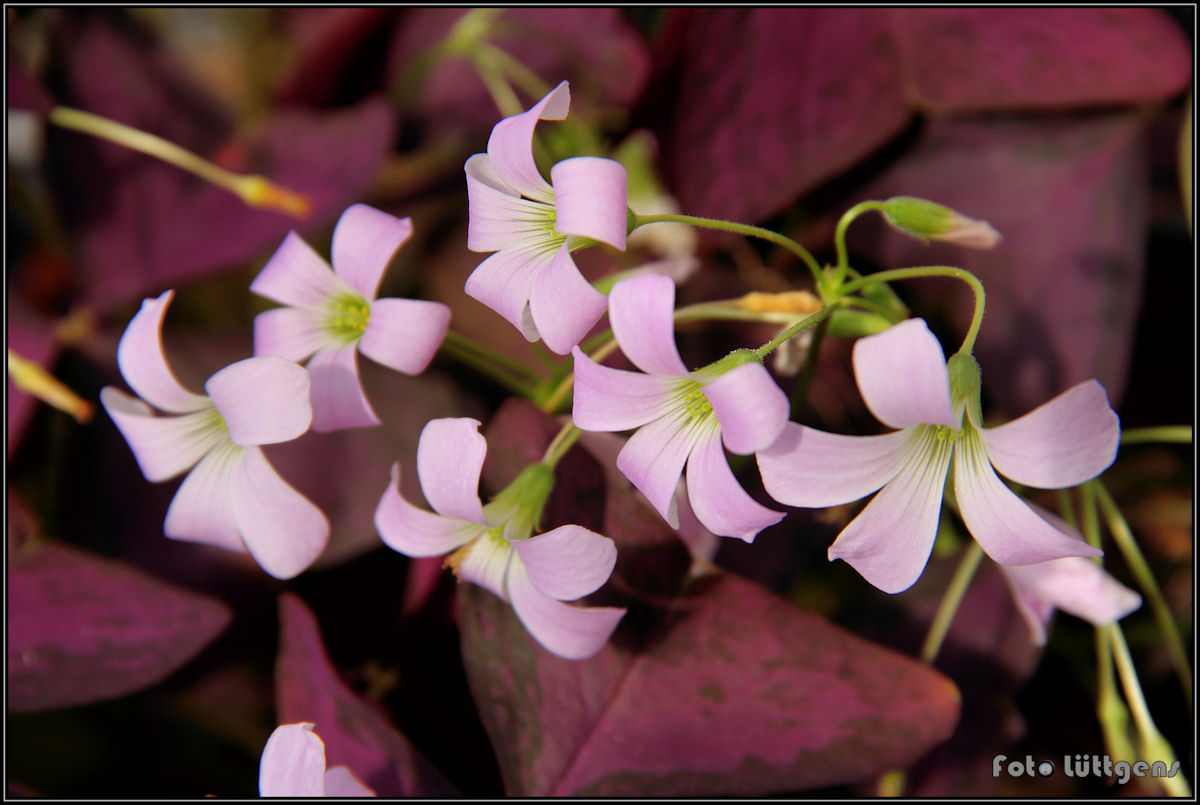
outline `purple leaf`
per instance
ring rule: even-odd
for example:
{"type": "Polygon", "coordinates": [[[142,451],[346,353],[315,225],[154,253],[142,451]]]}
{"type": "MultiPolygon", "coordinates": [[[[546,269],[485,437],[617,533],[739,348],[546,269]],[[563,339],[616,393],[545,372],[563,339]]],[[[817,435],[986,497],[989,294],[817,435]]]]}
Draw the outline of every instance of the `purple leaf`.
{"type": "Polygon", "coordinates": [[[911,114],[903,94],[901,64],[887,15],[875,9],[723,9],[696,15],[685,57],[672,136],[665,147],[672,184],[686,213],[754,222],[781,211],[803,193],[858,162],[903,128],[911,114]]]}
{"type": "Polygon", "coordinates": [[[55,131],[48,152],[66,222],[78,240],[87,301],[100,307],[126,301],[237,263],[274,247],[292,227],[316,227],[330,222],[368,185],[391,143],[392,124],[386,102],[376,99],[345,110],[323,114],[294,111],[278,112],[247,139],[230,139],[234,129],[226,113],[184,81],[178,69],[153,45],[92,16],[58,50],[63,56],[63,102],[165,138],[239,173],[261,173],[282,186],[310,196],[313,214],[304,222],[278,212],[250,208],[234,195],[176,167],[137,152],[75,132],[55,131]]]}
{"type": "MultiPolygon", "coordinates": [[[[618,567],[609,586],[632,595],[629,614],[608,645],[591,661],[564,661],[539,648],[505,603],[473,585],[459,585],[464,657],[472,692],[497,752],[508,795],[751,795],[800,790],[866,779],[894,767],[906,765],[951,733],[958,715],[958,692],[943,676],[912,660],[864,641],[734,575],[695,580],[676,597],[689,561],[681,542],[650,507],[612,479],[604,495],[604,471],[577,447],[563,457],[543,528],[574,516],[595,519],[603,506],[603,532],[618,542],[618,567]]],[[[558,426],[527,403],[509,401],[489,424],[486,478],[496,487],[539,456],[558,426]]]]}
{"type": "Polygon", "coordinates": [[[155,685],[187,662],[224,629],[231,617],[229,609],[220,601],[157,580],[131,567],[51,541],[14,548],[8,557],[8,710],[22,712],[67,707],[121,696],[155,685]]]}
{"type": "Polygon", "coordinates": [[[908,68],[911,91],[919,106],[942,112],[1129,104],[1164,100],[1187,89],[1191,76],[1191,49],[1183,30],[1162,10],[1145,8],[944,8],[894,9],[895,29],[908,68]]]}
{"type": "MultiPolygon", "coordinates": [[[[933,121],[912,151],[862,194],[873,199],[906,194],[930,199],[995,225],[1005,240],[988,251],[959,249],[943,244],[924,245],[875,221],[855,226],[849,240],[850,249],[866,252],[887,268],[920,265],[956,264],[978,275],[987,290],[987,309],[976,351],[984,372],[984,392],[997,402],[996,415],[1020,416],[1076,383],[1094,377],[1104,385],[1114,406],[1123,394],[1141,296],[1148,192],[1143,153],[1144,121],[1138,113],[1073,120],[1033,121],[933,121]]],[[[972,296],[960,282],[938,279],[900,286],[926,318],[948,314],[958,335],[965,334],[972,312],[972,296]]]]}
{"type": "Polygon", "coordinates": [[[456,793],[375,706],[355,695],[342,680],[326,653],[315,616],[299,597],[285,592],[279,599],[280,623],[280,645],[275,672],[278,723],[312,722],[325,745],[327,766],[346,765],[381,797],[408,796],[447,796],[456,793]]]}

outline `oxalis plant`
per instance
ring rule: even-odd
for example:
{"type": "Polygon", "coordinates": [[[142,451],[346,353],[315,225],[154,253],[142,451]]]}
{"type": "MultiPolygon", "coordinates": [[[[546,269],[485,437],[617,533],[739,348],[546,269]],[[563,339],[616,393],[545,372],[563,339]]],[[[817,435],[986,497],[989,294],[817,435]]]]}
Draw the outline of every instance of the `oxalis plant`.
{"type": "MultiPolygon", "coordinates": [[[[499,12],[471,11],[396,86],[411,92],[439,59],[468,58],[501,110],[482,151],[466,160],[467,248],[480,257],[453,303],[384,295],[389,269],[419,232],[420,220],[357,202],[341,210],[327,248],[290,231],[248,284],[254,307],[252,353],[190,384],[177,378],[164,326],[183,287],[142,300],[114,348],[122,383],[103,387],[96,428],[116,428],[148,483],[175,483],[161,526],[173,562],[213,553],[243,556],[237,570],[280,579],[274,729],[260,746],[260,796],[449,796],[474,793],[451,754],[424,748],[474,734],[460,752],[477,752],[486,733],[506,795],[714,796],[830,791],[903,796],[932,755],[954,745],[974,682],[937,667],[955,632],[999,628],[978,617],[985,582],[1018,617],[1022,651],[1054,643],[1056,610],[1092,625],[1095,651],[1075,658],[1075,695],[1094,700],[1093,743],[1027,753],[1016,742],[984,761],[995,780],[1134,776],[1154,792],[1189,797],[1188,767],[1157,726],[1120,622],[1143,609],[1191,707],[1189,651],[1164,594],[1104,478],[1130,444],[1191,441],[1190,427],[1124,430],[1100,381],[1080,381],[1008,422],[989,411],[992,389],[1015,381],[974,354],[988,325],[988,290],[974,273],[953,265],[854,265],[854,225],[871,218],[920,243],[999,251],[1008,245],[993,225],[930,199],[901,195],[854,203],[835,222],[829,261],[779,230],[678,212],[636,139],[612,149],[596,122],[571,117],[571,83],[548,84],[487,38],[499,12]],[[388,562],[404,619],[449,618],[461,640],[461,668],[408,681],[375,666],[354,690],[330,661],[320,634],[333,626],[304,600],[303,576],[321,573],[350,508],[376,540],[356,562],[388,562]],[[338,502],[336,519],[289,479],[286,445],[349,431],[393,433],[388,399],[364,380],[391,372],[417,378],[436,360],[454,366],[460,382],[496,389],[500,404],[473,412],[424,406],[422,421],[400,423],[414,446],[374,476],[337,453],[319,473],[352,476],[358,495],[338,502]],[[790,287],[758,287],[725,299],[694,281],[703,264],[696,231],[776,253],[790,287]],[[774,544],[830,538],[826,560],[805,565],[790,600],[721,566],[723,547],[751,557],[768,532],[774,544]],[[835,626],[805,586],[869,603],[923,596],[916,619],[924,637],[903,649],[852,619],[835,626]],[[966,288],[970,323],[959,333],[902,300],[909,283],[966,288]],[[378,705],[388,694],[471,697],[447,706],[444,722],[417,724],[378,705]],[[458,318],[501,316],[537,358],[467,336],[458,318]],[[844,411],[810,404],[820,371],[845,375],[844,411]],[[596,260],[637,246],[657,258],[600,272],[596,260]],[[464,712],[476,712],[483,730],[461,727],[464,712]],[[445,673],[446,689],[417,690],[445,673]]],[[[257,206],[303,216],[312,200],[272,180],[224,170],[169,142],[91,113],[55,106],[50,123],[173,163],[257,206]]],[[[10,350],[10,377],[67,411],[86,402],[10,350]]],[[[228,624],[230,612],[175,603],[193,622],[181,663],[228,624]]],[[[92,606],[104,611],[106,591],[151,583],[100,573],[92,606]]],[[[27,560],[66,568],[95,561],[58,547],[27,560]]],[[[111,697],[152,683],[174,669],[166,659],[143,680],[112,685],[111,697]]],[[[31,649],[20,655],[24,670],[56,661],[31,649]]],[[[378,614],[378,642],[396,642],[389,615],[378,614]]],[[[52,707],[106,697],[84,694],[42,700],[52,707]]],[[[123,489],[122,505],[136,506],[144,489],[123,489]]],[[[416,638],[402,650],[418,656],[429,649],[416,638]]]]}

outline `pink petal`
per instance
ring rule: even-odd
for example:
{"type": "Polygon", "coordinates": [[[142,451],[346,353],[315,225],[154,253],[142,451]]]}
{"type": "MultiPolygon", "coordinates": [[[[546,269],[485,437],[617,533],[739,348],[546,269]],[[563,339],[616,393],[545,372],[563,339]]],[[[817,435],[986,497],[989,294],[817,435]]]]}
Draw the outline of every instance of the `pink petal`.
{"type": "Polygon", "coordinates": [[[484,252],[518,248],[534,248],[548,241],[549,233],[545,230],[553,219],[554,209],[548,204],[522,198],[516,190],[510,187],[497,175],[487,154],[475,154],[467,160],[464,166],[468,191],[469,217],[467,239],[467,248],[473,251],[484,252]]]}
{"type": "Polygon", "coordinates": [[[189,414],[166,416],[155,416],[152,410],[142,402],[112,387],[106,387],[99,393],[102,404],[128,443],[146,479],[155,482],[169,479],[192,467],[225,436],[212,408],[189,414]]]}
{"type": "Polygon", "coordinates": [[[676,348],[674,336],[674,315],[675,284],[670,278],[660,275],[642,275],[618,282],[610,291],[609,316],[613,332],[624,354],[640,369],[648,374],[682,376],[688,374],[676,348]]]}
{"type": "Polygon", "coordinates": [[[405,500],[400,493],[400,466],[396,463],[392,469],[391,483],[385,491],[375,512],[374,522],[382,540],[392,549],[411,557],[439,556],[450,552],[481,535],[483,527],[478,524],[454,519],[420,509],[405,500]]]}
{"type": "Polygon", "coordinates": [[[325,330],[320,318],[311,308],[280,307],[258,314],[254,321],[254,356],[277,356],[296,362],[303,361],[319,349],[330,345],[332,340],[325,330]]]}
{"type": "Polygon", "coordinates": [[[859,499],[881,488],[896,476],[907,454],[906,448],[913,435],[913,428],[876,436],[857,437],[832,434],[789,422],[776,442],[757,453],[757,460],[765,489],[772,498],[787,505],[814,508],[842,505],[859,499]]]}
{"type": "Polygon", "coordinates": [[[1022,484],[1039,488],[1060,488],[1078,485],[1098,475],[1112,463],[1116,455],[1120,434],[1119,420],[1109,404],[1104,388],[1096,380],[1089,380],[1072,387],[1029,413],[1003,426],[982,430],[990,461],[1000,473],[1022,484]]]}
{"type": "Polygon", "coordinates": [[[712,563],[719,548],[720,538],[709,530],[699,521],[688,498],[686,485],[681,478],[674,495],[679,524],[677,533],[693,560],[712,563]]]}
{"type": "Polygon", "coordinates": [[[859,339],[854,346],[852,356],[856,378],[864,400],[874,416],[882,423],[897,429],[917,424],[941,424],[956,428],[960,425],[952,409],[948,371],[944,354],[939,343],[922,319],[908,319],[878,334],[859,339]]]}
{"type": "Polygon", "coordinates": [[[1093,561],[1080,557],[1068,557],[1029,565],[1000,565],[1013,591],[1018,608],[1030,627],[1035,644],[1045,644],[1045,628],[1054,609],[1058,608],[1098,626],[1112,623],[1136,610],[1141,604],[1141,596],[1120,583],[1093,561]]]}
{"type": "Polygon", "coordinates": [[[512,543],[535,588],[542,593],[556,599],[565,601],[578,599],[595,591],[608,580],[615,565],[617,553],[615,543],[605,536],[576,525],[566,525],[543,534],[512,543]]]}
{"type": "Polygon", "coordinates": [[[695,515],[704,526],[718,536],[736,537],[751,543],[761,530],[782,520],[784,513],[768,509],[752,499],[737,481],[729,467],[719,437],[714,433],[711,437],[701,440],[692,450],[687,467],[688,497],[695,515]]]}
{"type": "Polygon", "coordinates": [[[170,413],[187,413],[208,407],[208,400],[185,389],[176,378],[166,361],[161,334],[163,319],[174,294],[174,290],[168,290],[155,299],[144,299],[139,311],[129,323],[118,344],[117,359],[121,374],[136,394],[151,405],[170,413]]]}
{"type": "Polygon", "coordinates": [[[295,232],[289,232],[280,246],[249,286],[252,292],[282,304],[300,307],[318,307],[331,297],[337,295],[343,288],[327,262],[295,232]]]}
{"type": "Polygon", "coordinates": [[[509,601],[508,586],[508,573],[514,554],[511,544],[503,538],[485,534],[473,542],[467,550],[456,570],[459,579],[481,586],[505,601],[509,601]]]}
{"type": "Polygon", "coordinates": [[[259,447],[245,448],[235,468],[231,495],[235,520],[246,547],[261,567],[269,574],[280,579],[292,578],[311,565],[324,550],[330,534],[330,524],[323,512],[281,478],[266,459],[259,447]]]}
{"type": "Polygon", "coordinates": [[[534,130],[539,120],[563,120],[567,115],[570,103],[570,94],[567,82],[563,81],[528,111],[503,119],[494,126],[486,149],[498,176],[507,184],[529,198],[546,202],[552,202],[553,192],[538,170],[532,154],[532,143],[534,130]]]}
{"type": "Polygon", "coordinates": [[[617,467],[647,498],[651,504],[674,529],[678,527],[677,511],[674,502],[675,488],[682,474],[685,462],[702,435],[699,429],[689,426],[682,417],[668,415],[649,423],[635,432],[622,449],[617,459],[617,467]]]}
{"type": "Polygon", "coordinates": [[[326,770],[324,778],[324,797],[377,797],[375,792],[356,778],[347,766],[336,766],[326,770]]]}
{"type": "Polygon", "coordinates": [[[899,593],[911,586],[919,577],[927,562],[935,539],[951,451],[949,445],[938,445],[933,430],[925,430],[920,443],[910,443],[906,452],[904,465],[863,510],[840,534],[828,551],[829,560],[842,558],[854,567],[868,582],[886,593],[899,593]]]}
{"type": "Polygon", "coordinates": [[[367,327],[358,344],[358,350],[373,360],[395,370],[411,375],[419,374],[429,365],[446,335],[451,317],[450,310],[446,305],[436,302],[421,300],[386,298],[372,302],[367,327]]]}
{"type": "Polygon", "coordinates": [[[499,251],[482,262],[467,279],[464,289],[467,294],[498,313],[522,332],[527,340],[535,341],[540,337],[528,308],[530,290],[534,277],[554,255],[524,250],[499,251]]]}
{"type": "Polygon", "coordinates": [[[790,401],[761,363],[748,363],[729,371],[703,386],[703,393],[711,404],[720,424],[725,445],[731,452],[746,455],[770,446],[779,436],[788,420],[790,409],[790,401]]]}
{"type": "Polygon", "coordinates": [[[565,243],[552,258],[532,277],[529,301],[531,314],[536,327],[547,347],[557,354],[564,355],[577,345],[604,313],[608,304],[608,299],[582,277],[565,243]]]}
{"type": "Polygon", "coordinates": [[[478,432],[481,422],[470,418],[443,418],[429,421],[420,435],[417,452],[418,475],[425,498],[436,512],[445,517],[487,526],[478,492],[480,476],[487,450],[486,439],[478,432]]]}
{"type": "Polygon", "coordinates": [[[555,230],[562,234],[584,236],[610,245],[623,252],[625,248],[628,219],[627,180],[625,167],[614,160],[591,156],[583,156],[562,160],[551,168],[551,180],[554,190],[556,217],[555,230]]]}
{"type": "Polygon", "coordinates": [[[246,549],[238,529],[232,506],[232,488],[234,481],[234,472],[243,449],[227,441],[208,453],[187,476],[177,491],[168,509],[164,525],[164,533],[169,538],[211,545],[244,554],[246,549]]]}
{"type": "Polygon", "coordinates": [[[310,374],[302,367],[286,359],[274,356],[264,356],[246,359],[227,366],[209,378],[204,387],[226,423],[231,441],[242,446],[271,444],[293,440],[307,431],[313,420],[313,410],[309,400],[310,374]]]}
{"type": "Polygon", "coordinates": [[[566,659],[586,659],[596,654],[606,643],[625,612],[624,608],[596,607],[575,607],[554,599],[541,592],[535,587],[521,561],[515,561],[509,573],[509,589],[514,610],[531,635],[550,652],[566,659]]]}
{"type": "Polygon", "coordinates": [[[318,351],[307,364],[311,380],[312,427],[314,431],[324,433],[350,428],[376,426],[380,422],[362,388],[358,365],[356,345],[328,347],[318,351]]]}
{"type": "Polygon", "coordinates": [[[300,723],[279,726],[273,731],[264,748],[260,764],[260,797],[319,797],[325,795],[325,750],[323,742],[312,731],[314,725],[310,723],[300,723]]]}
{"type": "Polygon", "coordinates": [[[671,398],[679,383],[676,379],[605,367],[593,361],[576,348],[572,351],[575,375],[572,418],[577,427],[589,431],[618,431],[639,427],[665,414],[672,406],[671,398]]]}
{"type": "Polygon", "coordinates": [[[347,208],[340,217],[332,237],[331,253],[333,269],[339,277],[369,301],[374,300],[384,273],[398,249],[411,237],[413,229],[411,218],[398,218],[361,202],[347,208]]]}
{"type": "Polygon", "coordinates": [[[1065,535],[1034,512],[998,478],[987,457],[987,450],[979,436],[973,429],[967,429],[955,450],[955,493],[962,518],[975,539],[990,557],[1001,564],[1022,565],[1070,556],[1100,556],[1103,552],[1078,540],[1065,535]]]}

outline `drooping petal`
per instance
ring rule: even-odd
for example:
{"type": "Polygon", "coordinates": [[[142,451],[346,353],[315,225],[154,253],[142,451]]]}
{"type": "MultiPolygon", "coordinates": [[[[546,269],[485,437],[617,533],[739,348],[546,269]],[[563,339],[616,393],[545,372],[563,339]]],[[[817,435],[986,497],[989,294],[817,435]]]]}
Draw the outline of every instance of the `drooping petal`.
{"type": "Polygon", "coordinates": [[[386,298],[371,302],[369,322],[357,347],[363,354],[379,363],[409,375],[419,374],[428,366],[446,336],[451,316],[449,308],[443,304],[431,301],[393,298],[386,298]]]}
{"type": "Polygon", "coordinates": [[[470,418],[444,418],[432,420],[426,424],[419,438],[417,453],[418,475],[425,498],[436,512],[444,517],[488,526],[478,492],[480,476],[487,451],[486,439],[478,432],[481,422],[470,418]]]}
{"type": "Polygon", "coordinates": [[[313,414],[312,427],[314,431],[324,433],[350,428],[375,426],[381,423],[365,394],[360,377],[355,344],[329,347],[317,352],[307,365],[312,382],[311,397],[313,414]]]}
{"type": "Polygon", "coordinates": [[[639,427],[667,413],[672,406],[671,396],[680,382],[674,378],[651,375],[606,367],[593,361],[576,348],[572,351],[575,375],[572,418],[577,427],[589,431],[618,431],[639,427]]]}
{"type": "Polygon", "coordinates": [[[497,175],[488,154],[475,154],[467,160],[464,166],[468,191],[469,217],[467,240],[467,248],[473,251],[485,252],[519,248],[523,249],[536,248],[546,243],[553,234],[554,208],[548,204],[523,198],[497,175]]]}
{"type": "Polygon", "coordinates": [[[210,377],[204,386],[228,428],[230,438],[236,445],[247,446],[279,443],[292,440],[306,432],[313,421],[313,408],[309,400],[311,383],[308,370],[288,360],[274,355],[250,358],[231,364],[210,377]]]}
{"type": "Polygon", "coordinates": [[[1103,552],[1078,540],[1065,535],[1035,513],[999,479],[988,460],[987,451],[979,435],[972,427],[967,427],[955,451],[955,494],[962,518],[975,539],[990,557],[1001,564],[1023,565],[1070,556],[1099,557],[1103,552]]]}
{"type": "Polygon", "coordinates": [[[548,203],[554,198],[552,189],[539,172],[532,155],[532,142],[534,130],[539,120],[563,120],[568,114],[570,102],[570,94],[567,82],[563,81],[529,110],[503,119],[494,126],[488,142],[487,151],[497,174],[506,183],[527,197],[548,203]]]}
{"type": "Polygon", "coordinates": [[[765,489],[772,498],[787,505],[814,508],[837,506],[857,500],[881,488],[894,478],[903,464],[908,443],[914,434],[914,428],[873,436],[856,437],[833,434],[789,422],[778,439],[766,449],[758,451],[757,460],[765,489]]]}
{"type": "Polygon", "coordinates": [[[561,602],[538,590],[519,559],[513,562],[509,574],[509,590],[514,610],[531,635],[547,650],[563,658],[575,660],[588,658],[596,654],[605,644],[625,612],[624,608],[601,607],[576,607],[561,602]]]}
{"type": "Polygon", "coordinates": [[[485,259],[469,276],[464,287],[466,293],[498,313],[522,332],[526,339],[532,342],[539,338],[539,333],[528,310],[531,285],[535,276],[553,256],[553,254],[523,250],[507,250],[498,252],[485,259]]]}
{"type": "Polygon", "coordinates": [[[289,232],[280,246],[250,285],[250,290],[254,293],[285,305],[301,307],[319,307],[329,298],[338,294],[342,287],[328,263],[306,242],[294,232],[289,232]]]}
{"type": "Polygon", "coordinates": [[[285,579],[292,578],[311,565],[324,550],[330,534],[330,523],[322,511],[285,481],[267,461],[259,447],[245,448],[233,474],[232,496],[234,517],[247,549],[265,571],[276,578],[285,579]]]}
{"type": "Polygon", "coordinates": [[[859,339],[854,345],[852,356],[856,379],[866,405],[879,421],[893,428],[900,429],[917,424],[939,424],[958,428],[951,401],[948,369],[942,347],[922,319],[908,319],[878,334],[859,339]]]}
{"type": "Polygon", "coordinates": [[[555,354],[566,355],[583,338],[605,312],[608,302],[607,298],[588,283],[580,273],[564,243],[557,252],[532,278],[530,286],[529,307],[534,323],[543,341],[555,354]]]}
{"type": "Polygon", "coordinates": [[[786,396],[762,364],[754,362],[742,365],[703,385],[703,393],[711,404],[720,424],[725,445],[731,452],[744,455],[766,448],[778,438],[788,420],[790,404],[786,396]]]}
{"type": "Polygon", "coordinates": [[[633,434],[617,456],[617,467],[647,498],[651,504],[674,529],[678,527],[677,511],[674,502],[674,491],[689,455],[702,434],[697,428],[690,427],[682,416],[667,415],[640,428],[633,434]]]}
{"type": "Polygon", "coordinates": [[[905,452],[905,461],[893,479],[885,485],[860,514],[844,528],[827,552],[830,560],[841,558],[851,564],[870,584],[887,593],[899,593],[911,586],[919,577],[927,562],[935,540],[945,481],[950,461],[951,447],[937,439],[933,429],[925,429],[920,439],[909,443],[905,452]]]}
{"type": "Polygon", "coordinates": [[[461,580],[471,582],[488,590],[505,601],[509,601],[508,581],[508,573],[515,554],[510,543],[502,537],[488,534],[484,534],[467,548],[463,557],[456,568],[457,575],[461,580]]]}
{"type": "Polygon", "coordinates": [[[240,553],[246,552],[233,512],[232,495],[234,472],[243,449],[225,441],[208,453],[187,476],[177,491],[168,509],[164,524],[164,533],[169,538],[212,545],[240,553]]]}
{"type": "Polygon", "coordinates": [[[181,385],[167,363],[161,335],[162,323],[174,293],[172,289],[155,298],[143,300],[140,310],[129,323],[118,344],[117,359],[122,376],[135,393],[152,406],[171,413],[188,413],[207,407],[210,402],[203,396],[192,393],[181,385]]]}
{"type": "Polygon", "coordinates": [[[1013,591],[1018,608],[1030,627],[1034,642],[1040,645],[1046,642],[1045,628],[1054,609],[1058,608],[1098,626],[1112,623],[1137,609],[1141,604],[1141,596],[1123,585],[1091,560],[1080,557],[1066,557],[1028,565],[1000,565],[1013,591]]]}
{"type": "Polygon", "coordinates": [[[1039,488],[1060,488],[1074,486],[1097,476],[1115,460],[1120,436],[1119,419],[1109,405],[1105,389],[1096,380],[1089,380],[1072,387],[1029,413],[1002,426],[982,430],[982,434],[990,460],[1000,473],[1019,483],[1039,488]]]}
{"type": "Polygon", "coordinates": [[[625,167],[615,160],[591,156],[581,156],[560,161],[551,168],[551,180],[555,193],[556,229],[561,234],[584,236],[610,245],[621,251],[625,249],[628,220],[627,180],[625,167]]]}
{"type": "Polygon", "coordinates": [[[526,570],[534,587],[544,594],[563,601],[575,600],[593,592],[608,580],[616,563],[616,545],[607,537],[576,525],[565,525],[543,534],[514,542],[513,546],[526,570]]]}
{"type": "Polygon", "coordinates": [[[477,524],[455,519],[426,511],[411,504],[400,495],[400,465],[396,464],[392,467],[391,482],[381,498],[375,513],[374,522],[382,540],[392,549],[411,557],[427,557],[447,554],[482,534],[484,528],[477,524]]]}
{"type": "Polygon", "coordinates": [[[280,307],[258,314],[254,321],[254,352],[256,356],[277,356],[296,362],[303,361],[318,350],[334,343],[323,325],[320,317],[311,308],[280,307]]]}
{"type": "Polygon", "coordinates": [[[377,797],[376,792],[357,779],[348,767],[339,765],[328,769],[325,773],[324,780],[324,797],[377,797]]]}
{"type": "Polygon", "coordinates": [[[412,236],[413,228],[411,218],[398,218],[362,203],[350,205],[341,215],[332,235],[331,256],[333,269],[340,278],[370,301],[375,299],[383,274],[397,251],[412,236]]]}
{"type": "Polygon", "coordinates": [[[688,373],[679,355],[674,338],[674,314],[675,284],[669,277],[651,274],[629,278],[614,285],[609,296],[609,318],[615,336],[623,352],[635,366],[648,374],[682,376],[688,373]]]}
{"type": "Polygon", "coordinates": [[[181,415],[155,416],[152,410],[142,402],[112,387],[105,387],[100,394],[101,402],[129,445],[146,479],[153,482],[167,480],[190,468],[224,438],[224,430],[212,408],[181,415]]]}
{"type": "Polygon", "coordinates": [[[719,437],[714,434],[698,442],[692,451],[687,466],[688,499],[697,518],[704,526],[718,536],[736,537],[750,544],[761,530],[782,520],[785,514],[766,508],[751,498],[737,481],[729,467],[719,437]]]}
{"type": "Polygon", "coordinates": [[[323,742],[312,732],[314,725],[310,723],[298,723],[279,726],[273,731],[264,748],[261,759],[259,784],[261,797],[319,797],[325,795],[325,750],[323,742]]]}

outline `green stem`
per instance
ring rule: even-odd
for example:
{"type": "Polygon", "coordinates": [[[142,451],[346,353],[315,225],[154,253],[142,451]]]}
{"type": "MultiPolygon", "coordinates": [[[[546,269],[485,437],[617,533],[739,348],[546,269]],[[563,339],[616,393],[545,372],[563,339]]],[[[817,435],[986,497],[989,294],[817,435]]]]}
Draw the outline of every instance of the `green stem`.
{"type": "Polygon", "coordinates": [[[803,330],[821,323],[834,311],[836,305],[828,305],[820,310],[801,319],[794,324],[777,335],[768,342],[754,351],[760,359],[764,358],[780,345],[803,330]]]}
{"type": "Polygon", "coordinates": [[[582,430],[575,426],[572,422],[568,422],[559,431],[545,451],[542,461],[547,467],[553,469],[557,463],[570,449],[582,434],[582,430]]]}
{"type": "Polygon", "coordinates": [[[1056,497],[1058,502],[1060,515],[1071,527],[1077,530],[1082,530],[1075,515],[1074,509],[1068,488],[1056,490],[1056,497]]]}
{"type": "Polygon", "coordinates": [[[974,574],[983,556],[983,552],[978,543],[971,540],[944,594],[921,649],[920,656],[923,662],[932,665],[939,651],[959,606],[974,574]]]}
{"type": "Polygon", "coordinates": [[[761,238],[787,249],[801,259],[809,269],[820,291],[823,284],[822,280],[823,274],[822,269],[810,252],[794,240],[783,235],[763,228],[724,220],[677,214],[658,214],[644,215],[632,214],[633,225],[631,230],[647,224],[663,222],[674,222],[718,230],[733,232],[742,235],[761,238]]]}
{"type": "Polygon", "coordinates": [[[1172,443],[1191,444],[1193,440],[1193,430],[1191,426],[1181,425],[1179,426],[1167,426],[1136,428],[1123,430],[1120,441],[1121,446],[1127,445],[1149,443],[1172,443]]]}
{"type": "Polygon", "coordinates": [[[795,385],[790,403],[790,410],[798,414],[805,404],[814,379],[820,351],[831,319],[827,317],[818,322],[814,330],[812,340],[801,371],[795,385]]]}
{"type": "Polygon", "coordinates": [[[851,223],[862,214],[869,211],[883,209],[883,203],[876,201],[865,201],[855,205],[845,212],[838,223],[835,232],[835,245],[837,257],[837,271],[836,284],[840,285],[844,279],[849,268],[848,253],[845,243],[845,237],[846,231],[851,223]]]}
{"type": "Polygon", "coordinates": [[[472,55],[471,61],[502,116],[509,117],[521,113],[524,109],[519,99],[499,68],[489,57],[485,52],[478,52],[472,55]]]}
{"type": "Polygon", "coordinates": [[[1117,690],[1113,667],[1113,654],[1111,634],[1109,626],[1096,626],[1095,637],[1097,672],[1097,715],[1104,738],[1105,747],[1111,756],[1119,759],[1132,758],[1136,756],[1128,735],[1129,711],[1117,690]]]}
{"type": "Polygon", "coordinates": [[[503,354],[484,346],[462,334],[454,331],[448,331],[444,343],[452,344],[466,351],[472,352],[480,357],[498,364],[527,382],[534,383],[540,379],[534,372],[524,365],[503,354]]]}
{"type": "Polygon", "coordinates": [[[540,98],[549,93],[552,88],[538,75],[508,53],[494,44],[488,43],[481,48],[496,67],[532,98],[540,98]]]}
{"type": "Polygon", "coordinates": [[[1097,478],[1084,486],[1093,487],[1101,510],[1105,518],[1109,530],[1122,553],[1143,594],[1149,602],[1152,611],[1166,641],[1189,708],[1192,706],[1192,685],[1190,664],[1177,625],[1163,594],[1126,521],[1102,483],[1097,478]]]}
{"type": "Polygon", "coordinates": [[[841,286],[838,291],[839,296],[847,295],[871,284],[924,277],[943,276],[961,280],[970,286],[975,296],[975,307],[971,324],[959,352],[971,354],[981,326],[985,308],[986,296],[983,285],[973,274],[960,268],[947,266],[925,266],[920,267],[890,270],[868,275],[841,286]]]}
{"type": "Polygon", "coordinates": [[[532,398],[533,390],[531,384],[514,377],[491,361],[447,338],[438,350],[472,368],[502,385],[511,391],[527,398],[532,398]]]}
{"type": "MultiPolygon", "coordinates": [[[[1101,549],[1101,539],[1097,501],[1094,486],[1085,483],[1080,489],[1082,515],[1081,530],[1088,544],[1097,549],[1101,549]]],[[[1093,561],[1097,564],[1103,564],[1103,557],[1094,557],[1093,561]]]]}
{"type": "MultiPolygon", "coordinates": [[[[545,413],[553,413],[572,391],[575,372],[571,372],[562,380],[558,386],[542,405],[541,410],[545,413]]],[[[612,340],[602,346],[589,356],[595,362],[600,363],[618,347],[617,341],[612,340]]]]}
{"type": "MultiPolygon", "coordinates": [[[[1162,761],[1170,768],[1176,759],[1172,748],[1157,728],[1151,716],[1123,634],[1118,624],[1109,624],[1114,659],[1131,713],[1139,734],[1142,759],[1149,762],[1162,761]]],[[[1184,774],[1180,773],[1173,777],[1156,777],[1169,796],[1188,797],[1192,794],[1184,774]]]]}

